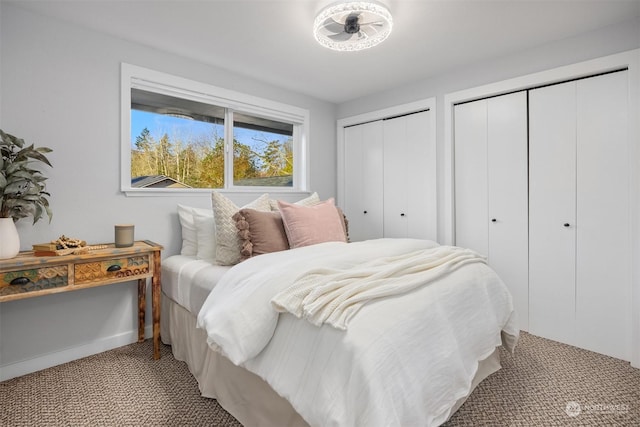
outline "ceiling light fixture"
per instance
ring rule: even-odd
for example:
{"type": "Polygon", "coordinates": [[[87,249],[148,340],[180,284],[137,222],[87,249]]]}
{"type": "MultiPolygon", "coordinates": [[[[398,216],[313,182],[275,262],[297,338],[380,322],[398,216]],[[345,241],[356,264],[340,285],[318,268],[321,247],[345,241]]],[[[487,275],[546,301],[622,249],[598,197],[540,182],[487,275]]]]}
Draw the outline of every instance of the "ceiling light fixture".
{"type": "Polygon", "coordinates": [[[390,35],[393,24],[392,17],[388,9],[380,3],[372,1],[347,1],[331,5],[322,10],[317,16],[314,22],[313,31],[315,39],[322,45],[328,48],[339,51],[356,51],[370,48],[377,45],[383,41],[390,35]]]}
{"type": "Polygon", "coordinates": [[[179,109],[173,108],[167,108],[165,109],[160,109],[158,112],[161,114],[172,117],[187,120],[195,120],[195,118],[190,114],[179,109]]]}

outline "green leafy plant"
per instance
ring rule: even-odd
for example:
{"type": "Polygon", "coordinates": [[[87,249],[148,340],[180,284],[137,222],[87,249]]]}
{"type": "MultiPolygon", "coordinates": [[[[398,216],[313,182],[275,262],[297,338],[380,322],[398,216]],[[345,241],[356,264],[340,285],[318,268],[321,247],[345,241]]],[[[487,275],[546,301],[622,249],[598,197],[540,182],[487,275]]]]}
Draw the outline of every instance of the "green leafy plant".
{"type": "Polygon", "coordinates": [[[48,199],[50,195],[46,190],[46,178],[41,171],[31,166],[42,163],[52,166],[45,154],[51,152],[51,148],[43,147],[36,148],[33,144],[26,146],[25,141],[0,130],[0,218],[11,218],[15,221],[32,215],[34,225],[46,213],[50,222],[52,217],[48,199]]]}

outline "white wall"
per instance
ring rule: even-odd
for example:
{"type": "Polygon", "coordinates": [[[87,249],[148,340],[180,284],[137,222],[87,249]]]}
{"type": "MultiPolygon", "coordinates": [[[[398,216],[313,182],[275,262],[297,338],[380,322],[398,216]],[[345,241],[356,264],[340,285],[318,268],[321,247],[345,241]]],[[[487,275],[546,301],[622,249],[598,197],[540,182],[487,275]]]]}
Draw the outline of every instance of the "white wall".
{"type": "Polygon", "coordinates": [[[640,47],[640,17],[620,24],[534,48],[505,57],[489,59],[483,62],[470,65],[411,84],[388,91],[371,95],[338,105],[337,118],[341,119],[394,106],[432,97],[436,97],[437,124],[438,204],[438,215],[439,219],[438,240],[447,243],[444,238],[449,234],[444,228],[447,224],[442,220],[447,213],[444,209],[445,192],[443,171],[444,157],[444,94],[504,80],[612,54],[634,49],[640,47]]]}
{"type": "MultiPolygon", "coordinates": [[[[2,3],[0,0],[0,96],[2,93],[2,47],[3,43],[1,35],[2,33],[2,14],[3,6],[2,8],[2,3]]],[[[0,126],[2,122],[2,104],[0,101],[0,126]]]]}
{"type": "MultiPolygon", "coordinates": [[[[50,225],[45,219],[33,226],[27,218],[18,222],[22,249],[29,249],[33,243],[48,241],[63,234],[96,243],[113,241],[113,225],[122,222],[134,223],[136,238],[152,240],[165,246],[163,257],[180,252],[180,234],[175,204],[210,207],[210,199],[207,195],[170,197],[127,197],[120,192],[120,63],[125,62],[310,110],[310,189],[318,192],[322,198],[335,196],[336,180],[335,105],[284,90],[217,68],[38,15],[3,3],[0,24],[1,57],[0,78],[0,128],[39,146],[50,146],[54,151],[49,155],[54,168],[46,171],[54,216],[50,225]]],[[[135,282],[105,287],[0,304],[0,380],[38,368],[135,341],[136,325],[135,282]]],[[[254,195],[230,195],[238,204],[250,200],[254,195]]]]}
{"type": "MultiPolygon", "coordinates": [[[[336,118],[343,118],[435,96],[437,100],[438,166],[443,164],[444,119],[441,113],[444,103],[444,94],[501,80],[640,47],[640,19],[500,58],[492,59],[389,91],[372,95],[337,106],[287,91],[216,68],[150,48],[49,19],[0,2],[0,128],[40,145],[50,146],[54,151],[50,157],[55,167],[48,174],[54,218],[50,225],[44,220],[34,226],[26,219],[18,223],[23,248],[65,234],[97,243],[113,240],[113,224],[120,222],[136,223],[136,237],[153,240],[165,246],[164,257],[179,251],[180,239],[175,203],[206,207],[210,205],[207,196],[157,197],[126,197],[119,192],[119,113],[120,63],[125,62],[308,109],[311,113],[311,189],[318,191],[323,198],[336,195],[336,118]]],[[[134,282],[0,304],[0,380],[102,350],[135,341],[137,329],[134,282]]],[[[442,167],[438,171],[439,205],[442,200],[442,167]]],[[[237,203],[249,198],[235,196],[237,203]]]]}
{"type": "MultiPolygon", "coordinates": [[[[438,76],[382,93],[374,94],[338,106],[338,118],[343,119],[422,99],[436,97],[437,133],[438,240],[445,244],[452,244],[452,205],[450,121],[451,117],[451,94],[467,94],[475,88],[492,88],[493,92],[485,90],[486,94],[500,92],[508,89],[496,90],[497,82],[511,82],[512,88],[519,87],[526,80],[544,81],[543,74],[548,78],[554,73],[567,73],[567,69],[571,69],[574,77],[576,67],[571,64],[592,64],[578,66],[582,69],[591,67],[602,70],[603,57],[610,58],[630,57],[637,54],[640,43],[640,17],[632,20],[575,37],[562,40],[506,57],[469,65],[438,76]]],[[[631,363],[633,367],[640,367],[640,283],[640,266],[634,263],[632,271],[632,297],[630,303],[632,312],[631,363]]],[[[633,224],[629,232],[633,237],[632,251],[637,260],[640,242],[637,221],[640,205],[637,197],[632,196],[632,207],[633,224]]],[[[634,105],[631,116],[636,120],[631,136],[638,131],[637,96],[637,64],[640,59],[636,57],[627,64],[634,63],[633,71],[636,88],[630,97],[630,104],[634,105]]],[[[632,161],[637,167],[639,161],[636,153],[632,161]]],[[[473,99],[467,96],[459,99],[473,99]]]]}

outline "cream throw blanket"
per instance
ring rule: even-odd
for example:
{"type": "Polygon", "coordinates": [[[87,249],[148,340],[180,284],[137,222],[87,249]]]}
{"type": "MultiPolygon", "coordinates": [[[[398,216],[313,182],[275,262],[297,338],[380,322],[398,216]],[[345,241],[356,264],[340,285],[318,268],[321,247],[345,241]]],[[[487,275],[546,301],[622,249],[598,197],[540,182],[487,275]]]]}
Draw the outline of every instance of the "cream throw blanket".
{"type": "Polygon", "coordinates": [[[288,312],[299,318],[303,318],[317,326],[326,323],[338,329],[346,330],[350,319],[358,312],[363,305],[372,300],[406,293],[418,287],[424,286],[466,264],[481,262],[486,264],[486,259],[472,250],[451,246],[438,246],[440,247],[419,250],[406,254],[377,259],[354,268],[343,269],[321,268],[310,270],[299,277],[292,286],[277,294],[270,302],[277,312],[288,312]]]}

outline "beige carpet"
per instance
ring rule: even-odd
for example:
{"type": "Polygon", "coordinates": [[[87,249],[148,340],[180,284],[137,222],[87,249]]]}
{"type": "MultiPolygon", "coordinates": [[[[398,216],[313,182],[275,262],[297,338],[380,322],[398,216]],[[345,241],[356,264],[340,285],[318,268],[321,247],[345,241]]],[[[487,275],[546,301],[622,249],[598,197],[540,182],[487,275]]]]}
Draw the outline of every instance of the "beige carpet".
{"type": "MultiPolygon", "coordinates": [[[[183,363],[174,359],[168,346],[162,346],[162,357],[158,362],[151,359],[151,341],[131,345],[0,383],[0,426],[239,426],[236,420],[219,407],[215,400],[203,398],[199,395],[197,384],[183,363]]],[[[640,426],[640,372],[625,362],[523,333],[515,355],[501,352],[503,368],[482,383],[445,426],[640,426]]]]}

